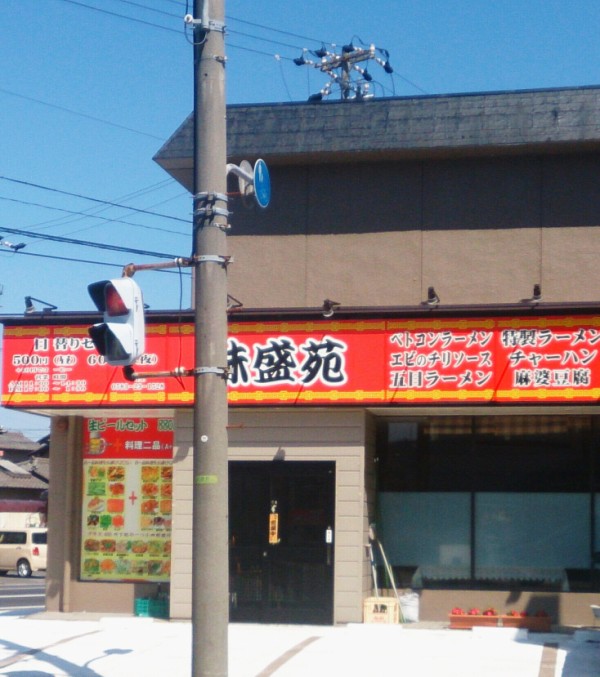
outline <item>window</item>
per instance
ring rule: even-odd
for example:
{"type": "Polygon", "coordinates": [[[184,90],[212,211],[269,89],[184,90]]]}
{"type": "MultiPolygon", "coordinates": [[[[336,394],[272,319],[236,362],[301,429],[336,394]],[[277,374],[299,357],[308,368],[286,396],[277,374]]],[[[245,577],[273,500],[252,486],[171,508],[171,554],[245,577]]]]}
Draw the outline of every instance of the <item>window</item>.
{"type": "Polygon", "coordinates": [[[436,585],[503,585],[548,586],[564,589],[573,584],[579,589],[590,589],[591,553],[600,551],[600,438],[600,427],[591,416],[443,416],[381,422],[378,441],[379,470],[378,481],[381,531],[391,564],[418,572],[418,579],[411,584],[436,585]]]}
{"type": "Polygon", "coordinates": [[[26,543],[26,533],[19,531],[5,531],[0,533],[0,543],[4,544],[17,545],[21,545],[26,543]]]}
{"type": "MultiPolygon", "coordinates": [[[[570,492],[589,491],[592,466],[590,437],[591,429],[591,417],[510,416],[488,417],[443,416],[410,421],[383,422],[379,437],[379,490],[384,491],[501,491],[534,492],[563,491],[570,492]]],[[[599,476],[596,481],[600,487],[600,453],[596,452],[599,476]]]]}

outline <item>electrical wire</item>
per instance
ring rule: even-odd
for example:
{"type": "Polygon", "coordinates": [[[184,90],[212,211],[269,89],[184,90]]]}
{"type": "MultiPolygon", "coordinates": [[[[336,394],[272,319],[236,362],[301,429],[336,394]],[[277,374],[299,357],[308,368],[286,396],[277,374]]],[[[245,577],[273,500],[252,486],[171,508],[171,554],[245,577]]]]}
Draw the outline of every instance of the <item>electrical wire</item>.
{"type": "MultiPolygon", "coordinates": [[[[66,257],[28,252],[21,250],[17,252],[12,252],[13,255],[26,256],[56,260],[74,263],[80,263],[104,266],[115,267],[122,270],[124,266],[123,264],[112,263],[93,260],[80,259],[72,257],[66,257]]],[[[159,272],[173,274],[181,274],[177,271],[174,271],[167,269],[150,270],[149,272],[159,272]]],[[[180,273],[183,275],[191,275],[191,273],[180,273]]],[[[0,254],[5,253],[0,250],[0,254]]]]}
{"type": "Polygon", "coordinates": [[[38,233],[20,229],[1,227],[0,230],[3,232],[50,241],[88,247],[136,254],[144,256],[149,256],[157,258],[174,259],[178,258],[177,255],[126,247],[104,243],[99,243],[52,235],[44,233],[38,233]]]}
{"type": "Polygon", "coordinates": [[[297,45],[293,45],[279,41],[266,38],[262,38],[257,36],[242,32],[229,29],[228,33],[232,35],[236,35],[244,37],[263,42],[267,42],[273,44],[290,48],[291,49],[297,50],[299,49],[297,45]]]}
{"type": "Polygon", "coordinates": [[[271,52],[268,52],[256,49],[241,46],[234,43],[228,42],[227,45],[228,48],[233,48],[252,53],[257,54],[271,58],[278,56],[282,59],[288,60],[289,61],[293,61],[293,58],[289,57],[284,57],[280,55],[276,55],[271,52]]]}
{"type": "Polygon", "coordinates": [[[138,130],[116,123],[100,118],[49,102],[2,88],[0,88],[1,93],[19,98],[65,112],[80,117],[104,124],[122,130],[151,138],[164,142],[166,138],[138,130]]]}
{"type": "Polygon", "coordinates": [[[320,44],[332,44],[315,38],[301,35],[291,32],[275,28],[249,21],[240,19],[232,16],[227,16],[228,20],[230,20],[254,27],[288,36],[297,38],[303,41],[311,41],[320,44]]]}
{"type": "Polygon", "coordinates": [[[124,4],[129,5],[143,9],[147,11],[153,12],[170,17],[177,18],[181,18],[180,15],[169,12],[152,7],[139,3],[135,2],[132,0],[115,0],[124,4]]]}
{"type": "Polygon", "coordinates": [[[179,34],[183,31],[179,29],[173,29],[162,25],[139,19],[108,10],[85,4],[76,0],[62,0],[62,2],[74,5],[104,14],[119,18],[128,20],[148,26],[179,34]]]}
{"type": "Polygon", "coordinates": [[[146,214],[185,223],[188,224],[187,220],[177,217],[155,212],[148,210],[129,206],[83,195],[62,190],[27,181],[5,176],[0,176],[0,180],[3,180],[25,186],[37,188],[55,193],[86,200],[101,204],[124,209],[139,213],[146,214]]]}
{"type": "MultiPolygon", "coordinates": [[[[5,180],[46,190],[96,202],[102,204],[105,208],[116,207],[139,213],[152,215],[174,220],[188,224],[187,220],[155,212],[148,209],[140,209],[113,202],[106,201],[35,184],[6,177],[0,177],[5,180]]],[[[161,137],[92,116],[61,106],[1,88],[0,92],[47,106],[134,133],[161,140],[161,137]]],[[[229,16],[229,20],[271,32],[317,43],[326,44],[324,41],[271,27],[266,25],[229,16]]],[[[227,43],[230,47],[264,56],[273,57],[277,60],[289,99],[293,100],[284,75],[282,60],[293,61],[288,57],[231,43],[227,43]]],[[[130,20],[156,27],[160,26],[128,16],[105,10],[74,0],[64,0],[62,1],[95,11],[99,11],[121,19],[130,20]]],[[[137,224],[116,218],[111,219],[96,215],[89,215],[93,218],[109,222],[124,223],[131,226],[160,231],[183,236],[188,235],[171,230],[137,224]]],[[[275,44],[294,49],[299,49],[296,45],[256,36],[240,31],[230,31],[239,36],[275,44]]],[[[122,3],[148,10],[170,17],[177,18],[176,14],[155,9],[130,0],[118,0],[122,3]]],[[[61,211],[65,213],[86,218],[85,213],[42,205],[38,203],[28,203],[34,206],[61,211]]],[[[418,85],[399,75],[407,83],[425,93],[418,85]]],[[[20,202],[12,198],[0,198],[7,201],[20,202]]],[[[382,91],[388,89],[381,83],[375,83],[382,87],[382,91]]],[[[361,43],[366,44],[357,36],[355,36],[361,43]]],[[[20,203],[27,204],[24,200],[20,203]]]]}
{"type": "MultiPolygon", "coordinates": [[[[182,312],[183,308],[183,278],[181,266],[178,266],[178,272],[180,273],[179,284],[179,315],[176,324],[180,329],[183,322],[182,312]]],[[[179,371],[182,366],[183,350],[183,335],[180,330],[178,333],[178,344],[177,371],[179,371]]],[[[179,383],[183,388],[183,380],[181,376],[176,376],[179,383]]]]}
{"type": "MultiPolygon", "coordinates": [[[[0,201],[11,202],[28,206],[32,206],[78,216],[82,218],[88,218],[100,220],[109,223],[118,223],[148,230],[153,230],[167,233],[173,235],[183,236],[187,237],[190,233],[182,233],[177,231],[126,221],[121,219],[104,217],[96,214],[81,212],[51,206],[33,202],[0,196],[0,201]]],[[[57,223],[61,219],[54,219],[52,225],[40,224],[49,227],[56,227],[57,223]]],[[[74,232],[79,232],[95,227],[93,225],[86,228],[80,229],[74,232]]],[[[0,230],[8,231],[6,227],[0,226],[0,230]]],[[[39,227],[40,223],[35,226],[29,226],[29,228],[39,227]]],[[[62,225],[66,225],[67,222],[62,225]]]]}
{"type": "MultiPolygon", "coordinates": [[[[79,217],[77,219],[65,216],[35,223],[27,226],[29,228],[36,228],[40,229],[54,227],[60,225],[66,225],[89,217],[94,218],[103,218],[109,221],[120,222],[130,225],[138,225],[136,224],[121,220],[117,217],[97,217],[97,215],[110,209],[110,206],[97,206],[95,205],[85,210],[73,213],[79,217]]],[[[146,195],[166,186],[170,184],[176,184],[173,178],[169,178],[120,196],[114,199],[120,203],[125,200],[129,200],[146,195]]],[[[164,201],[165,202],[178,198],[182,195],[187,193],[187,191],[164,201]]],[[[180,232],[156,228],[165,232],[178,234],[180,232]]],[[[151,207],[157,206],[155,202],[151,207]]]]}
{"type": "MultiPolygon", "coordinates": [[[[228,15],[226,20],[240,23],[264,30],[323,45],[335,46],[335,43],[321,40],[257,23],[241,19],[228,15]]],[[[164,26],[85,4],[76,0],[61,0],[64,2],[113,16],[117,18],[128,20],[177,33],[182,31],[164,26]]],[[[260,41],[282,45],[293,49],[302,50],[303,48],[298,46],[280,42],[267,38],[251,35],[229,29],[230,33],[260,41]]],[[[227,42],[227,46],[244,51],[264,56],[285,58],[289,60],[293,59],[227,42]]],[[[395,71],[391,76],[392,82],[396,77],[424,94],[428,94],[428,92],[409,79],[395,71]]],[[[155,11],[167,16],[176,18],[176,15],[158,10],[127,0],[117,0],[123,3],[133,5],[151,11],[155,11]]],[[[190,42],[186,25],[185,30],[186,37],[190,42]]],[[[186,13],[189,6],[186,1],[186,13]]]]}
{"type": "Polygon", "coordinates": [[[275,57],[276,60],[279,64],[280,69],[280,73],[284,87],[287,93],[289,101],[292,101],[293,99],[286,80],[285,73],[283,68],[282,59],[280,55],[276,54],[275,57]]]}

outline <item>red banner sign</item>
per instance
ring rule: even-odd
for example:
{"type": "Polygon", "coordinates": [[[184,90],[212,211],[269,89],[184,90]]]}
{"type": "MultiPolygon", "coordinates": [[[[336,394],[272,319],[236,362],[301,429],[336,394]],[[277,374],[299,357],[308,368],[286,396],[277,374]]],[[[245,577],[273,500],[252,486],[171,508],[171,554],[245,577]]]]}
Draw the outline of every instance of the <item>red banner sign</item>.
{"type": "MultiPolygon", "coordinates": [[[[228,344],[229,400],[232,405],[361,404],[471,402],[592,402],[600,398],[600,318],[593,316],[536,317],[532,318],[418,319],[231,323],[228,344]]],[[[131,382],[124,378],[121,369],[104,364],[87,335],[86,327],[77,326],[5,327],[3,342],[3,405],[30,408],[121,406],[192,406],[193,378],[144,378],[131,382]]],[[[137,361],[135,372],[171,371],[179,367],[194,367],[193,324],[148,324],[146,353],[137,361]]]]}

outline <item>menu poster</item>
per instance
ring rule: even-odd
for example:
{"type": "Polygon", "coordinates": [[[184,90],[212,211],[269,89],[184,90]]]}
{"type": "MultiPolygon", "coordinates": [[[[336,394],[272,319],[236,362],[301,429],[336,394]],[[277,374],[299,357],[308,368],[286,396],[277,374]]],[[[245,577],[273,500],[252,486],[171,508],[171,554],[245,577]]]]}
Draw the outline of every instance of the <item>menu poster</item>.
{"type": "Polygon", "coordinates": [[[171,556],[173,420],[166,418],[92,418],[86,419],[83,445],[82,529],[80,580],[125,581],[152,581],[163,582],[169,580],[171,556]]]}

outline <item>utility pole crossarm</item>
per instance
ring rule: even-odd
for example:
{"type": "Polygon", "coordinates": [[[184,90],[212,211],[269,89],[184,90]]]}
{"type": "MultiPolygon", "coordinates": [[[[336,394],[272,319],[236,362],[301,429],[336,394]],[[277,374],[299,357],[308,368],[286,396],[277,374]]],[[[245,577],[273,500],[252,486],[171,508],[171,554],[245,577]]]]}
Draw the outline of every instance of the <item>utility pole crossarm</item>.
{"type": "Polygon", "coordinates": [[[356,47],[352,43],[343,46],[340,53],[330,51],[324,47],[311,53],[319,60],[306,59],[305,54],[310,50],[304,49],[301,56],[293,60],[297,66],[310,66],[321,71],[330,78],[330,82],[326,83],[319,92],[310,96],[308,100],[312,102],[320,101],[331,93],[333,84],[339,86],[341,98],[347,101],[363,101],[374,97],[370,88],[374,78],[366,69],[357,64],[372,60],[382,67],[385,73],[390,75],[394,72],[389,60],[389,53],[384,49],[378,48],[373,44],[367,47],[356,47]],[[382,56],[377,56],[378,52],[382,56]]]}

